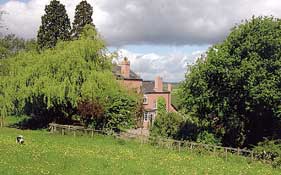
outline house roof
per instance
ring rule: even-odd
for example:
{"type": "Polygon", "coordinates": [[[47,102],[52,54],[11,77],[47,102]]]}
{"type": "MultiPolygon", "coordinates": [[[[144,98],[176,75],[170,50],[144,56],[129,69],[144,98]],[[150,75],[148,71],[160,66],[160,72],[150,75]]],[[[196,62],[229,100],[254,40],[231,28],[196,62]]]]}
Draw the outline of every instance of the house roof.
{"type": "Polygon", "coordinates": [[[154,92],[154,89],[155,85],[154,81],[143,81],[142,88],[142,90],[144,94],[150,92],[154,92]]]}
{"type": "Polygon", "coordinates": [[[157,93],[169,93],[171,92],[167,91],[158,92],[154,90],[155,86],[155,81],[143,81],[142,86],[142,91],[144,94],[157,93]]]}
{"type": "Polygon", "coordinates": [[[131,70],[130,71],[129,79],[128,76],[126,79],[121,73],[121,66],[117,65],[114,65],[113,68],[113,70],[112,70],[116,77],[119,78],[127,80],[142,80],[136,73],[131,70]]]}

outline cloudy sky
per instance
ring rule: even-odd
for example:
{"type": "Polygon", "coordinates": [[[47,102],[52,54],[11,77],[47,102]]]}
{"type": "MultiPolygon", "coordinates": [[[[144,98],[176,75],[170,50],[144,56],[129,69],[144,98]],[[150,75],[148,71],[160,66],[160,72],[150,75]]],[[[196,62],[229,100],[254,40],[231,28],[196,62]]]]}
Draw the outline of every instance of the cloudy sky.
{"type": "MultiPolygon", "coordinates": [[[[257,16],[262,15],[272,15],[276,17],[281,17],[281,0],[172,0],[88,0],[94,8],[93,20],[98,30],[106,41],[111,51],[119,50],[120,55],[129,57],[131,64],[133,70],[139,74],[145,79],[152,79],[157,75],[162,76],[165,81],[179,81],[183,79],[187,64],[192,64],[198,55],[207,50],[210,45],[223,41],[233,26],[239,23],[244,19],[248,19],[253,15],[257,16]]],[[[51,0],[0,0],[0,8],[6,12],[3,18],[6,28],[1,31],[3,33],[13,33],[21,37],[28,38],[35,38],[39,26],[41,21],[41,17],[44,13],[44,7],[51,0]]],[[[73,20],[75,7],[81,0],[60,0],[65,5],[71,21],[73,20]]]]}

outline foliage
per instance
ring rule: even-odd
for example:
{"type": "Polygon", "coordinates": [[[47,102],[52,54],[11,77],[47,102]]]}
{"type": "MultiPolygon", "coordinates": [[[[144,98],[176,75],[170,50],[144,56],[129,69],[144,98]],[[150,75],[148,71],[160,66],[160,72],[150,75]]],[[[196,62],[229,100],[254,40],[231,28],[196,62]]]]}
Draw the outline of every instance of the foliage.
{"type": "Polygon", "coordinates": [[[235,27],[223,43],[216,45],[209,49],[206,57],[200,58],[194,66],[189,67],[188,72],[181,88],[181,106],[186,110],[195,114],[198,118],[201,126],[215,134],[216,136],[222,138],[223,145],[238,146],[247,146],[259,143],[264,137],[280,139],[281,117],[280,118],[281,103],[280,99],[281,93],[280,85],[281,81],[281,52],[280,48],[281,40],[281,20],[270,17],[253,17],[252,20],[243,23],[235,27]]]}
{"type": "Polygon", "coordinates": [[[258,158],[268,160],[273,162],[273,166],[277,168],[281,168],[281,140],[265,140],[265,141],[258,143],[258,145],[254,147],[254,149],[253,150],[258,153],[259,153],[258,158]]]}
{"type": "Polygon", "coordinates": [[[173,89],[171,93],[171,101],[172,105],[176,107],[176,109],[179,109],[180,105],[180,96],[179,89],[173,88],[173,89]]]}
{"type": "Polygon", "coordinates": [[[19,52],[24,50],[27,51],[32,50],[36,50],[36,42],[33,40],[26,40],[19,38],[12,34],[9,34],[0,39],[0,59],[4,59],[13,56],[19,52]]]}
{"type": "Polygon", "coordinates": [[[27,175],[50,174],[73,175],[81,174],[85,175],[100,174],[121,174],[125,175],[140,174],[198,174],[222,175],[224,174],[231,175],[243,174],[262,175],[276,175],[280,174],[280,170],[271,168],[269,165],[258,162],[248,163],[246,158],[236,156],[234,157],[229,156],[227,160],[211,155],[205,155],[183,150],[180,152],[162,148],[157,148],[149,145],[137,143],[133,141],[120,141],[111,137],[96,135],[91,139],[87,136],[73,138],[72,134],[64,136],[53,134],[43,131],[25,131],[6,128],[0,129],[0,154],[1,158],[0,163],[0,174],[7,175],[27,175]],[[14,139],[18,134],[23,135],[25,139],[25,145],[16,145],[14,139]]]}
{"type": "Polygon", "coordinates": [[[164,97],[159,97],[157,100],[157,117],[163,116],[167,113],[166,106],[166,102],[164,97]]]}
{"type": "Polygon", "coordinates": [[[123,116],[116,116],[116,121],[121,123],[114,123],[111,121],[110,126],[120,125],[124,127],[126,121],[119,119],[124,117],[126,111],[130,111],[138,98],[135,94],[126,91],[119,85],[111,71],[111,59],[105,52],[104,42],[97,37],[99,36],[93,36],[96,30],[87,28],[90,31],[85,31],[86,34],[79,40],[59,43],[54,49],[45,49],[42,53],[32,52],[21,53],[5,62],[9,70],[7,75],[1,77],[0,84],[0,109],[6,112],[14,112],[27,114],[33,117],[42,127],[52,121],[65,124],[71,121],[72,116],[77,114],[77,109],[79,102],[96,100],[103,106],[108,118],[112,118],[114,111],[123,116]],[[118,109],[110,106],[120,101],[125,101],[125,105],[121,105],[118,109]],[[132,105],[125,106],[129,103],[132,105]]]}
{"type": "Polygon", "coordinates": [[[40,49],[45,48],[52,48],[57,44],[58,40],[66,41],[70,39],[70,34],[71,28],[69,19],[66,11],[65,6],[58,1],[56,0],[52,0],[49,5],[46,5],[45,10],[45,15],[42,16],[41,20],[42,22],[37,35],[37,39],[38,45],[40,49]]]}
{"type": "Polygon", "coordinates": [[[178,113],[174,113],[170,112],[172,113],[166,113],[163,115],[158,115],[155,120],[152,128],[151,129],[151,135],[154,136],[159,136],[169,138],[179,139],[179,128],[181,128],[181,124],[182,126],[184,121],[183,119],[178,113]]]}
{"type": "Polygon", "coordinates": [[[202,131],[204,132],[199,133],[197,137],[197,142],[206,144],[219,145],[220,143],[220,141],[214,136],[215,135],[206,131],[202,131]]]}
{"type": "Polygon", "coordinates": [[[135,120],[137,116],[136,115],[138,103],[138,99],[135,98],[137,97],[131,96],[127,96],[119,94],[118,94],[108,97],[108,99],[110,102],[105,105],[106,107],[106,120],[104,125],[104,129],[108,129],[116,131],[121,131],[125,129],[128,129],[136,125],[135,120]]]}
{"type": "Polygon", "coordinates": [[[74,20],[72,30],[72,37],[76,38],[80,38],[79,37],[83,29],[87,24],[92,26],[93,28],[94,26],[92,18],[93,12],[93,7],[85,0],[83,0],[76,6],[74,20]]]}
{"type": "Polygon", "coordinates": [[[104,117],[104,111],[102,103],[101,105],[97,100],[93,100],[91,101],[83,101],[78,103],[78,113],[80,114],[81,118],[80,120],[87,126],[89,126],[89,124],[92,124],[95,128],[95,125],[102,123],[103,123],[102,121],[104,117]]]}

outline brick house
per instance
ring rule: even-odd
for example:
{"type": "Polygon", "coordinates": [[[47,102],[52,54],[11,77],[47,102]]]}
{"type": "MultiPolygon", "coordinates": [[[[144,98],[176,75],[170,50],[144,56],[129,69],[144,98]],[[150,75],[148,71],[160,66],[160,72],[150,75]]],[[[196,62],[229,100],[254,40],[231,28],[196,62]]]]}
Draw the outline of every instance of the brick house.
{"type": "Polygon", "coordinates": [[[128,59],[124,58],[120,65],[118,65],[114,66],[113,71],[113,72],[119,81],[126,87],[130,89],[137,90],[135,91],[143,95],[143,107],[144,111],[143,118],[143,128],[149,128],[153,123],[155,119],[157,112],[157,100],[159,97],[163,97],[165,99],[166,103],[166,110],[169,112],[176,112],[176,108],[172,105],[171,101],[171,97],[172,85],[168,84],[167,90],[164,90],[163,85],[163,81],[161,77],[157,76],[154,81],[145,81],[142,79],[135,73],[130,69],[130,63],[128,59]]]}

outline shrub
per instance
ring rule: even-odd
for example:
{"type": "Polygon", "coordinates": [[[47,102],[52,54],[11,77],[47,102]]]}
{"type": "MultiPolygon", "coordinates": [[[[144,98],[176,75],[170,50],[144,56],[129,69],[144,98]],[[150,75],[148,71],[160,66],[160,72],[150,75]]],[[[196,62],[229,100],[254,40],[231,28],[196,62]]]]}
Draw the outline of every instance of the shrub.
{"type": "Polygon", "coordinates": [[[78,104],[78,110],[81,117],[80,116],[80,121],[86,125],[87,126],[92,125],[92,127],[96,128],[98,124],[102,124],[103,123],[102,121],[104,118],[104,109],[103,105],[102,105],[96,100],[92,100],[94,101],[83,101],[78,104]]]}
{"type": "Polygon", "coordinates": [[[161,116],[157,116],[152,128],[151,129],[151,135],[154,136],[158,136],[170,138],[177,139],[179,138],[179,130],[184,121],[183,122],[183,118],[177,113],[174,113],[170,112],[172,113],[167,113],[161,116]]]}
{"type": "Polygon", "coordinates": [[[202,131],[204,132],[200,132],[197,137],[197,142],[203,143],[206,144],[218,145],[220,144],[220,140],[215,137],[215,135],[206,131],[202,131]]]}
{"type": "Polygon", "coordinates": [[[129,96],[118,94],[115,95],[110,97],[109,98],[106,106],[105,113],[106,111],[105,125],[105,129],[109,130],[120,131],[125,130],[131,128],[136,124],[135,122],[137,106],[137,102],[138,102],[137,98],[134,97],[136,96],[129,96]]]}
{"type": "Polygon", "coordinates": [[[257,144],[259,145],[255,147],[254,148],[253,150],[258,153],[257,157],[259,158],[257,159],[262,159],[264,160],[271,161],[273,166],[273,167],[277,168],[281,168],[281,140],[266,140],[257,144]]]}

